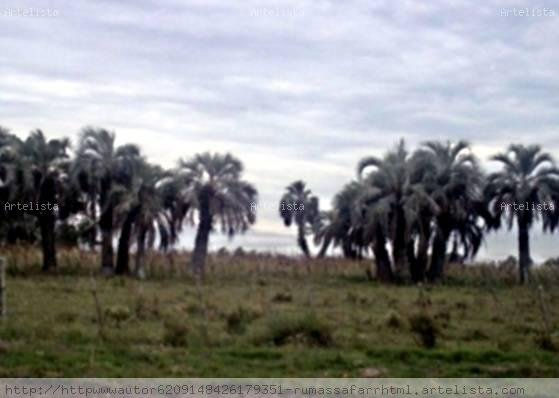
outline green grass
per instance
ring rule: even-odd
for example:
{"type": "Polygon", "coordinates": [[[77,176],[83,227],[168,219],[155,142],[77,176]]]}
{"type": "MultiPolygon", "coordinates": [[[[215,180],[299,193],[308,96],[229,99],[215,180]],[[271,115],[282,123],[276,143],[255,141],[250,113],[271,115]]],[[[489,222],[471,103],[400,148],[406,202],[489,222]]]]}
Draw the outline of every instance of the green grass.
{"type": "MultiPolygon", "coordinates": [[[[360,377],[372,369],[385,377],[454,377],[479,376],[488,377],[559,377],[559,353],[541,348],[537,341],[544,327],[535,287],[520,287],[498,282],[489,288],[484,284],[453,283],[431,287],[403,286],[384,286],[367,280],[359,266],[339,266],[306,272],[303,263],[269,268],[228,264],[213,269],[200,291],[188,276],[166,277],[160,274],[155,280],[139,281],[128,278],[96,278],[95,283],[103,317],[103,327],[99,323],[92,288],[92,279],[77,272],[68,275],[12,274],[7,281],[8,317],[0,323],[0,377],[281,377],[360,377]],[[422,329],[409,325],[419,316],[434,324],[437,336],[435,348],[424,348],[420,334],[422,329]]],[[[559,296],[555,285],[546,290],[552,333],[559,330],[559,296]]]]}

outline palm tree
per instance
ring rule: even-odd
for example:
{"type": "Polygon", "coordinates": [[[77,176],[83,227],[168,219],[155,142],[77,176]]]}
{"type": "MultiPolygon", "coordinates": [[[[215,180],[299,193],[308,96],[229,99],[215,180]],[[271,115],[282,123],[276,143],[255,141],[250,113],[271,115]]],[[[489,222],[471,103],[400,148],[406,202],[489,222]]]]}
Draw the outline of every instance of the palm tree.
{"type": "MultiPolygon", "coordinates": [[[[323,247],[331,242],[336,246],[341,246],[345,258],[361,259],[370,247],[375,257],[376,277],[383,282],[391,282],[394,278],[389,254],[386,247],[389,233],[386,228],[388,223],[386,215],[381,206],[372,205],[367,203],[370,198],[368,188],[360,181],[351,181],[334,197],[332,211],[323,213],[315,235],[316,244],[323,242],[323,247]]],[[[368,271],[368,275],[372,278],[372,272],[368,271]]]]}
{"type": "Polygon", "coordinates": [[[289,227],[294,222],[297,227],[297,241],[306,258],[311,258],[310,252],[306,238],[306,235],[311,232],[319,217],[319,201],[317,197],[312,195],[311,190],[307,189],[305,183],[299,180],[294,182],[286,187],[286,192],[279,201],[279,213],[284,222],[285,226],[289,227]]]}
{"type": "MultiPolygon", "coordinates": [[[[13,145],[20,140],[0,125],[0,200],[3,204],[8,203],[11,198],[13,187],[11,183],[12,176],[12,164],[16,155],[14,152],[18,145],[13,145]]],[[[6,210],[4,204],[0,209],[0,241],[7,240],[13,219],[14,213],[6,210]]]]}
{"type": "Polygon", "coordinates": [[[114,214],[114,209],[125,192],[124,186],[130,185],[134,170],[140,158],[140,151],[136,145],[128,144],[116,147],[115,142],[115,134],[103,129],[87,127],[81,131],[75,164],[82,172],[89,173],[89,181],[97,187],[93,190],[98,193],[98,207],[100,211],[99,225],[101,232],[101,243],[102,247],[101,266],[105,273],[113,273],[113,235],[115,227],[114,214]]]}
{"type": "Polygon", "coordinates": [[[99,194],[98,190],[100,186],[99,174],[94,168],[95,164],[91,162],[83,163],[74,162],[72,169],[72,178],[76,186],[78,186],[80,191],[78,194],[86,207],[81,215],[81,221],[79,227],[80,234],[83,239],[87,241],[90,250],[94,250],[99,243],[97,240],[98,236],[98,204],[99,194]]]}
{"type": "MultiPolygon", "coordinates": [[[[414,171],[421,174],[418,178],[421,182],[423,191],[428,195],[429,199],[423,209],[423,220],[433,217],[434,223],[423,221],[422,226],[424,242],[433,234],[431,252],[431,262],[428,272],[429,279],[434,280],[442,277],[447,259],[447,249],[449,241],[453,232],[459,235],[464,246],[469,248],[469,254],[475,254],[482,240],[481,227],[478,223],[482,200],[482,189],[483,175],[478,165],[478,161],[475,156],[469,153],[469,144],[463,140],[454,144],[431,141],[426,143],[413,155],[414,171]]],[[[426,246],[422,245],[422,259],[426,258],[424,252],[426,246]]]]}
{"type": "Polygon", "coordinates": [[[0,199],[3,205],[0,211],[0,241],[12,244],[19,242],[33,243],[39,239],[35,219],[32,215],[9,210],[5,205],[6,203],[17,202],[23,199],[20,195],[22,186],[28,185],[30,179],[23,176],[30,175],[24,173],[27,169],[24,167],[18,167],[18,163],[22,163],[18,152],[21,148],[23,143],[18,137],[10,133],[7,129],[0,127],[0,199]]]}
{"type": "Polygon", "coordinates": [[[414,181],[411,178],[409,158],[403,139],[395,149],[389,152],[381,159],[373,156],[364,158],[359,162],[357,169],[358,176],[364,187],[362,202],[366,208],[363,215],[366,217],[367,235],[371,241],[375,240],[377,252],[382,256],[381,264],[385,261],[385,254],[383,249],[386,237],[390,241],[392,248],[392,260],[394,264],[394,273],[401,278],[408,272],[408,265],[407,250],[411,226],[416,215],[414,210],[416,206],[412,202],[416,200],[414,181]],[[364,170],[373,168],[366,175],[364,170]]]}
{"type": "Polygon", "coordinates": [[[181,223],[188,213],[189,205],[181,200],[181,183],[170,171],[166,171],[158,166],[152,166],[147,170],[144,182],[138,193],[140,205],[138,215],[135,222],[136,238],[135,275],[142,279],[145,277],[144,262],[145,246],[152,247],[157,233],[159,238],[159,248],[165,252],[177,241],[181,223]]]}
{"type": "Polygon", "coordinates": [[[353,181],[344,186],[340,192],[335,195],[332,204],[332,210],[321,212],[320,216],[315,228],[315,244],[322,244],[318,257],[323,257],[326,251],[331,244],[335,247],[341,247],[343,253],[346,258],[359,259],[363,257],[363,253],[368,248],[363,238],[363,229],[361,223],[361,215],[356,213],[357,208],[359,203],[359,199],[363,192],[363,187],[359,182],[353,181]]]}
{"type": "MultiPolygon", "coordinates": [[[[390,225],[390,214],[387,210],[384,203],[369,203],[369,199],[367,191],[365,189],[359,203],[358,208],[361,215],[358,220],[354,219],[353,225],[363,230],[363,241],[367,244],[371,246],[375,258],[376,274],[379,281],[386,282],[393,282],[395,278],[395,271],[398,277],[402,277],[402,271],[397,269],[393,269],[390,256],[387,249],[388,237],[391,236],[390,225]]],[[[392,256],[394,259],[394,250],[392,256]]]]}
{"type": "Polygon", "coordinates": [[[178,174],[184,183],[183,195],[184,201],[190,205],[190,211],[196,211],[199,219],[192,259],[192,266],[196,275],[203,279],[210,232],[212,232],[216,221],[220,222],[222,231],[232,237],[238,232],[244,233],[255,220],[255,214],[252,208],[257,199],[257,190],[249,183],[242,180],[243,166],[240,160],[229,154],[216,154],[204,153],[195,155],[190,161],[180,160],[178,174]]]}
{"type": "Polygon", "coordinates": [[[141,204],[140,203],[139,191],[142,189],[143,183],[140,177],[136,174],[138,170],[135,170],[132,178],[131,185],[125,195],[122,196],[120,201],[115,208],[115,213],[116,225],[120,225],[120,235],[118,241],[115,274],[120,275],[129,273],[129,258],[130,242],[134,223],[138,215],[141,204]]]}
{"type": "Polygon", "coordinates": [[[178,220],[186,215],[188,207],[182,206],[180,216],[174,208],[182,205],[180,201],[180,191],[177,187],[178,180],[173,177],[172,173],[163,169],[159,166],[150,164],[142,160],[137,169],[133,186],[127,198],[119,206],[118,212],[122,212],[123,221],[118,245],[116,274],[124,274],[129,272],[129,248],[132,235],[136,235],[135,275],[143,279],[145,275],[143,260],[147,243],[151,246],[158,235],[161,249],[167,250],[170,245],[174,244],[178,237],[176,227],[178,220]]]}
{"type": "Polygon", "coordinates": [[[14,135],[10,134],[8,130],[0,126],[0,187],[4,188],[7,184],[8,170],[8,164],[11,157],[10,154],[12,146],[13,141],[17,139],[14,135]]]}
{"type": "Polygon", "coordinates": [[[510,145],[506,152],[495,155],[491,159],[501,163],[503,167],[501,171],[490,174],[488,180],[485,192],[491,203],[491,210],[498,219],[505,219],[510,230],[513,226],[515,219],[518,230],[519,278],[521,283],[525,283],[528,277],[531,264],[529,232],[535,221],[543,219],[544,232],[548,226],[552,231],[557,224],[551,220],[555,213],[548,208],[553,206],[553,201],[559,194],[559,172],[551,155],[542,151],[539,145],[510,145]],[[547,211],[538,206],[547,205],[547,211]]]}
{"type": "Polygon", "coordinates": [[[334,210],[328,211],[320,211],[316,221],[313,225],[314,244],[321,247],[320,248],[316,258],[324,258],[333,241],[336,232],[337,216],[334,210]]]}
{"type": "Polygon", "coordinates": [[[69,185],[68,173],[69,159],[67,151],[69,147],[68,139],[55,139],[47,140],[41,130],[34,130],[25,141],[12,141],[17,146],[16,151],[17,155],[13,162],[15,177],[14,181],[18,200],[31,203],[30,214],[36,217],[39,225],[43,262],[42,269],[46,271],[56,267],[57,263],[55,239],[55,229],[59,206],[63,201],[63,189],[69,185]]]}

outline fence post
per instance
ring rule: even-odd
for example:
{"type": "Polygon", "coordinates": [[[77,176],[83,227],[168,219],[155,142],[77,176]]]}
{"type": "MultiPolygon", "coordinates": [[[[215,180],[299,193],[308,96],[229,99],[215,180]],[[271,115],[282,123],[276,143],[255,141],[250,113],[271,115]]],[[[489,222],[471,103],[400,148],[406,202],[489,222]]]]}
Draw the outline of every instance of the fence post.
{"type": "Polygon", "coordinates": [[[0,257],[0,318],[3,319],[6,315],[6,310],[7,306],[6,299],[6,294],[5,271],[5,266],[6,262],[4,257],[0,257]]]}

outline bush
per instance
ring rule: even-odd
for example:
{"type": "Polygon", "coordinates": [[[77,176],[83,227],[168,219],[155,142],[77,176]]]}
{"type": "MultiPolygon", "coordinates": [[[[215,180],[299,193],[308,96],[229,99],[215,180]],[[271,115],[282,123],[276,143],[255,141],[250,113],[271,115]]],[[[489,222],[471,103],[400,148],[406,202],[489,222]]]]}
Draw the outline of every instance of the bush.
{"type": "Polygon", "coordinates": [[[75,322],[78,317],[79,316],[75,313],[69,312],[65,312],[65,311],[60,313],[56,316],[56,320],[60,322],[66,323],[75,322]]]}
{"type": "Polygon", "coordinates": [[[149,312],[148,304],[146,298],[142,295],[138,295],[136,298],[134,305],[134,311],[137,318],[143,320],[147,319],[149,312]]]}
{"type": "Polygon", "coordinates": [[[232,333],[244,333],[249,323],[262,315],[261,311],[253,308],[243,307],[245,306],[240,306],[233,311],[225,315],[227,326],[227,330],[232,333]]]}
{"type": "Polygon", "coordinates": [[[157,297],[155,297],[150,302],[146,297],[142,295],[137,295],[134,305],[134,311],[137,318],[141,320],[145,320],[151,317],[158,319],[160,315],[159,301],[157,297]]]}
{"type": "Polygon", "coordinates": [[[311,314],[303,315],[293,314],[289,316],[280,316],[272,318],[268,323],[264,333],[255,340],[261,343],[272,343],[277,346],[293,343],[314,346],[327,347],[333,345],[333,340],[330,326],[320,320],[311,314]]]}
{"type": "Polygon", "coordinates": [[[347,297],[347,301],[353,304],[363,305],[367,305],[369,302],[368,298],[365,296],[356,294],[352,292],[348,292],[347,297]]]}
{"type": "Polygon", "coordinates": [[[437,338],[438,330],[433,319],[429,315],[425,313],[413,315],[409,318],[410,327],[411,331],[418,335],[420,339],[421,344],[426,348],[431,348],[435,347],[437,338]]]}
{"type": "Polygon", "coordinates": [[[292,302],[293,300],[292,294],[289,292],[279,292],[273,296],[272,301],[280,303],[279,302],[283,303],[292,302]]]}
{"type": "Polygon", "coordinates": [[[180,347],[187,346],[188,342],[188,336],[190,332],[189,328],[186,324],[173,320],[174,321],[167,320],[164,324],[165,331],[163,340],[165,344],[175,347],[180,347]]]}
{"type": "Polygon", "coordinates": [[[554,340],[551,335],[545,333],[541,333],[536,336],[535,341],[536,345],[541,349],[547,351],[555,352],[558,350],[558,346],[554,340]]]}
{"type": "Polygon", "coordinates": [[[450,311],[446,310],[448,309],[444,309],[439,311],[435,314],[435,319],[439,319],[443,321],[448,322],[450,321],[451,317],[450,311]]]}
{"type": "Polygon", "coordinates": [[[131,313],[130,309],[126,306],[120,305],[113,305],[115,306],[108,307],[105,311],[105,315],[107,319],[111,319],[115,321],[117,327],[120,327],[121,323],[131,317],[131,313]]]}
{"type": "Polygon", "coordinates": [[[391,328],[395,328],[396,329],[401,327],[403,323],[401,317],[396,311],[392,310],[387,313],[387,314],[385,318],[385,325],[391,328]]]}
{"type": "Polygon", "coordinates": [[[470,329],[466,330],[466,331],[463,338],[464,341],[476,341],[487,340],[490,338],[489,337],[484,331],[480,329],[474,328],[475,329],[470,329]]]}

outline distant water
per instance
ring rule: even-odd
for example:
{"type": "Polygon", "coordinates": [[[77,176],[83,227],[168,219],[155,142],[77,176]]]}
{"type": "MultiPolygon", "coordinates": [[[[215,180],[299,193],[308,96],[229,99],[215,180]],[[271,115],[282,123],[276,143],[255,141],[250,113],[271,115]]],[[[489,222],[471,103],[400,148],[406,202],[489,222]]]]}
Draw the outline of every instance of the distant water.
{"type": "MultiPolygon", "coordinates": [[[[516,231],[501,231],[498,233],[492,233],[487,235],[485,244],[480,251],[477,257],[478,260],[497,260],[512,256],[518,257],[518,239],[516,231]]],[[[544,234],[540,231],[534,229],[530,236],[530,246],[532,259],[536,263],[540,263],[552,257],[559,257],[559,235],[557,232],[553,234],[544,234]]]]}
{"type": "MultiPolygon", "coordinates": [[[[292,255],[300,255],[300,250],[296,244],[296,235],[294,229],[286,230],[286,234],[249,231],[243,235],[237,235],[231,240],[226,236],[220,233],[213,233],[210,239],[210,250],[214,251],[224,247],[231,251],[241,246],[246,250],[251,250],[292,255]]],[[[486,239],[475,260],[500,260],[512,255],[518,257],[516,230],[487,234],[486,239]]],[[[531,235],[531,252],[534,262],[539,263],[551,257],[559,257],[559,234],[545,234],[534,229],[531,235]]],[[[187,249],[193,249],[195,229],[190,228],[182,233],[179,247],[187,249]]],[[[335,250],[332,254],[341,254],[340,250],[335,250]]],[[[308,238],[310,244],[313,238],[308,238]]],[[[313,253],[319,249],[315,247],[313,253]]]]}

